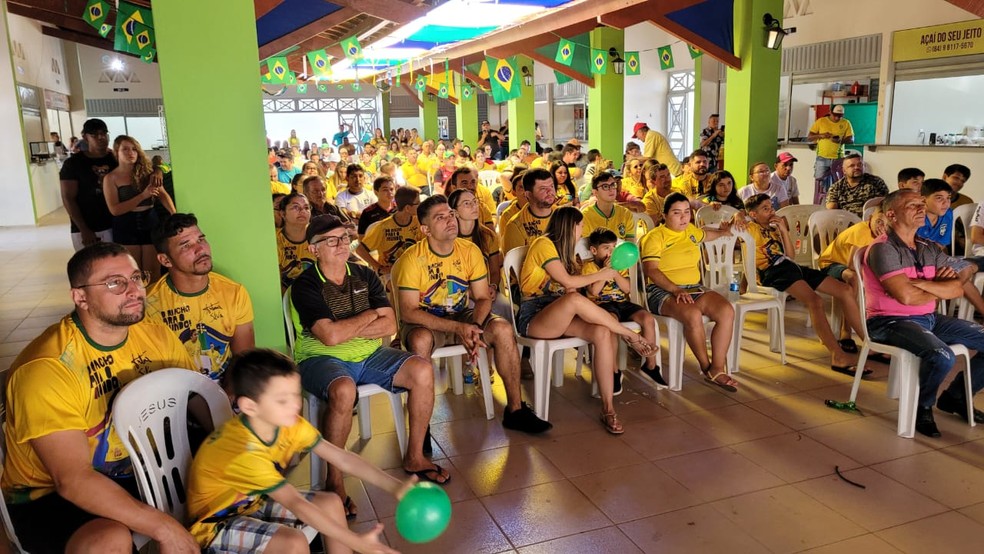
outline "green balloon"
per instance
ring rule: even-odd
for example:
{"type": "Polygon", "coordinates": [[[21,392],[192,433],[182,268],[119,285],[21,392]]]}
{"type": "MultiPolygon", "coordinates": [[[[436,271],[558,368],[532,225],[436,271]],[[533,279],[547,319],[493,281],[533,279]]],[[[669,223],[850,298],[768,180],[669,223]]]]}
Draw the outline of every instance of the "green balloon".
{"type": "Polygon", "coordinates": [[[439,486],[433,483],[423,482],[416,485],[407,492],[399,503],[396,510],[395,519],[397,530],[409,543],[424,543],[432,541],[441,535],[448,527],[451,516],[451,502],[446,492],[439,486]]]}
{"type": "Polygon", "coordinates": [[[639,258],[639,249],[633,242],[623,242],[614,248],[611,255],[611,267],[618,271],[622,271],[631,267],[636,264],[639,258]]]}

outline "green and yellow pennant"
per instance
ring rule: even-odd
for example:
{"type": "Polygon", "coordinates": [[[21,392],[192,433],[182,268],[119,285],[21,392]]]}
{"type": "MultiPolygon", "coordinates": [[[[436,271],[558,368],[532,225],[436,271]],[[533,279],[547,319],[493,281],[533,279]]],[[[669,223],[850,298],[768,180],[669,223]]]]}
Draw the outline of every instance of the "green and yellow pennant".
{"type": "Polygon", "coordinates": [[[672,47],[671,45],[667,45],[658,48],[658,53],[660,62],[660,66],[661,70],[665,70],[672,69],[674,66],[672,47]]]}
{"type": "Polygon", "coordinates": [[[641,75],[641,65],[638,51],[625,51],[625,75],[641,75]]]}
{"type": "Polygon", "coordinates": [[[688,48],[690,55],[692,59],[695,59],[699,57],[703,54],[703,52],[692,45],[688,44],[688,48]]]}
{"type": "Polygon", "coordinates": [[[282,84],[288,82],[288,78],[292,73],[289,69],[287,59],[286,57],[280,56],[267,59],[267,66],[270,76],[270,82],[282,84]]]}
{"type": "Polygon", "coordinates": [[[100,30],[108,15],[110,7],[108,3],[103,0],[89,0],[86,6],[83,16],[83,20],[95,29],[100,30]]]}
{"type": "Polygon", "coordinates": [[[330,61],[330,58],[325,49],[313,51],[307,53],[307,57],[311,68],[311,74],[317,77],[329,77],[332,72],[330,61]]]}
{"type": "Polygon", "coordinates": [[[607,73],[608,56],[608,52],[603,49],[591,49],[591,74],[604,75],[607,73]]]}
{"type": "Polygon", "coordinates": [[[137,55],[144,55],[148,49],[154,48],[153,18],[151,10],[121,1],[118,8],[116,22],[116,31],[114,43],[115,50],[137,55]]]}
{"type": "Polygon", "coordinates": [[[558,43],[558,47],[555,59],[556,62],[568,66],[572,65],[575,45],[570,41],[562,38],[558,43]]]}
{"type": "Polygon", "coordinates": [[[341,41],[341,47],[346,57],[352,60],[358,60],[363,58],[362,48],[358,39],[356,36],[352,36],[341,41]]]}
{"type": "Polygon", "coordinates": [[[418,74],[415,81],[415,89],[418,91],[424,91],[426,88],[426,79],[424,75],[418,74]]]}
{"type": "Polygon", "coordinates": [[[490,78],[491,92],[495,103],[501,103],[522,96],[522,88],[517,77],[517,73],[516,68],[518,64],[515,56],[505,59],[500,59],[488,58],[486,59],[490,74],[490,78]]]}

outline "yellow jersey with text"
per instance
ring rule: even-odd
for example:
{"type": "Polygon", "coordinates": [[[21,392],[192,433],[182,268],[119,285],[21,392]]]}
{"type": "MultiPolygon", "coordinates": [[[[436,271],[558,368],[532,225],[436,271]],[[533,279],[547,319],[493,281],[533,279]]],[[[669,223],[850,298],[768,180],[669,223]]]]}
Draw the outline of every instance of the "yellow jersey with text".
{"type": "MultiPolygon", "coordinates": [[[[116,395],[123,386],[142,375],[164,368],[193,368],[194,364],[174,334],[156,320],[146,319],[129,327],[127,338],[120,344],[108,347],[96,344],[89,337],[76,313],[71,313],[48,328],[25,348],[12,364],[6,386],[6,458],[1,482],[5,501],[11,504],[27,503],[55,491],[55,483],[31,445],[31,441],[61,431],[82,431],[86,436],[93,469],[109,477],[124,477],[133,474],[128,454],[112,423],[111,406],[116,395]]],[[[149,398],[148,405],[152,406],[156,398],[149,398]]]]}
{"type": "Polygon", "coordinates": [[[405,251],[424,238],[420,230],[419,222],[416,217],[412,217],[410,222],[405,225],[401,225],[396,221],[395,216],[390,216],[375,223],[368,228],[361,242],[371,251],[376,251],[379,255],[378,259],[391,267],[405,251]]]}
{"type": "Polygon", "coordinates": [[[254,315],[250,298],[244,286],[212,271],[206,288],[196,293],[185,294],[176,290],[169,276],[162,277],[147,292],[147,306],[146,317],[160,321],[172,331],[184,345],[191,359],[196,363],[195,368],[217,382],[225,369],[232,354],[230,344],[238,326],[252,324],[254,315]]]}
{"type": "Polygon", "coordinates": [[[534,239],[529,247],[521,269],[520,284],[522,298],[526,299],[541,296],[558,296],[564,294],[565,288],[551,278],[545,268],[548,263],[555,260],[560,261],[559,254],[556,247],[549,237],[540,236],[534,239]]]}
{"type": "Polygon", "coordinates": [[[683,231],[674,231],[663,225],[655,228],[647,233],[642,239],[640,248],[642,261],[656,261],[660,270],[669,280],[678,285],[695,285],[701,282],[700,264],[701,260],[700,243],[704,240],[705,234],[703,230],[689,223],[683,231]]]}
{"type": "Polygon", "coordinates": [[[624,207],[616,204],[612,208],[611,213],[606,216],[596,203],[582,210],[583,217],[582,236],[587,237],[596,228],[606,228],[614,232],[618,239],[629,240],[635,238],[635,228],[634,219],[631,211],[624,207]]]}
{"type": "Polygon", "coordinates": [[[550,214],[544,217],[538,217],[529,210],[530,205],[528,204],[519,210],[517,214],[510,219],[501,232],[502,238],[502,244],[501,251],[504,257],[512,248],[530,245],[533,239],[542,235],[545,231],[554,209],[552,206],[550,214]]]}
{"type": "Polygon", "coordinates": [[[471,283],[488,278],[488,269],[481,250],[474,243],[458,237],[453,244],[452,252],[445,256],[438,255],[431,248],[427,240],[421,241],[406,251],[393,267],[392,276],[393,282],[398,290],[415,291],[419,293],[419,307],[435,316],[454,315],[467,309],[469,302],[469,288],[471,283]]]}
{"type": "Polygon", "coordinates": [[[215,537],[220,523],[230,518],[255,511],[265,496],[287,483],[286,473],[299,462],[299,457],[313,449],[322,439],[320,433],[305,419],[299,415],[291,427],[279,427],[273,440],[268,443],[259,438],[250,427],[245,414],[228,421],[208,437],[195,456],[188,474],[187,495],[188,518],[194,521],[189,531],[202,547],[206,547],[215,537]]]}
{"type": "Polygon", "coordinates": [[[755,241],[755,263],[757,270],[762,271],[786,259],[790,259],[785,254],[782,236],[779,230],[769,225],[763,226],[753,222],[749,222],[748,227],[748,231],[755,241]]]}
{"type": "Polygon", "coordinates": [[[316,258],[309,248],[307,240],[300,242],[293,242],[285,235],[283,229],[278,229],[276,236],[278,251],[278,261],[282,287],[286,288],[305,270],[316,262],[316,258]]]}

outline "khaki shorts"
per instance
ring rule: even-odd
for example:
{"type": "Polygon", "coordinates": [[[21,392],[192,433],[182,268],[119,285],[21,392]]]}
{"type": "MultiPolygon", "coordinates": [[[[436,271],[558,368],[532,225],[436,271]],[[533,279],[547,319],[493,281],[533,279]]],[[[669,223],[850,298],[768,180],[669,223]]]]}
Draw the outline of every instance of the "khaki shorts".
{"type": "MultiPolygon", "coordinates": [[[[452,344],[457,344],[457,338],[454,334],[435,331],[430,329],[434,341],[433,348],[436,349],[452,344]]],[[[400,326],[400,341],[402,346],[409,351],[410,350],[407,341],[409,334],[417,328],[427,328],[421,325],[402,322],[400,326]]],[[[443,318],[462,323],[474,323],[474,311],[471,307],[456,314],[449,316],[443,316],[443,318]]],[[[489,322],[495,319],[502,319],[494,314],[490,313],[485,325],[481,328],[484,331],[489,322]]]]}

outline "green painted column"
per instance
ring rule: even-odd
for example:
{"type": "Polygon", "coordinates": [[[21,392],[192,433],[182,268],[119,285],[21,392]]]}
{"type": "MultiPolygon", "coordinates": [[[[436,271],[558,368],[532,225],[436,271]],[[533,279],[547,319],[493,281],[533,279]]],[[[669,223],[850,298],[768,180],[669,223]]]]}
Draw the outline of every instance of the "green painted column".
{"type": "Polygon", "coordinates": [[[525,56],[516,56],[517,62],[516,72],[518,77],[517,84],[522,87],[522,96],[508,101],[509,150],[518,148],[523,140],[528,140],[531,145],[535,144],[535,116],[534,101],[535,97],[534,86],[526,86],[523,82],[522,67],[527,67],[531,76],[534,70],[532,59],[525,56]]]}
{"type": "Polygon", "coordinates": [[[458,103],[455,108],[456,126],[457,131],[456,135],[474,152],[476,148],[479,130],[477,94],[473,94],[468,100],[462,97],[461,92],[464,81],[463,77],[458,73],[454,73],[455,79],[455,89],[458,94],[458,103]]]}
{"type": "Polygon", "coordinates": [[[278,261],[267,169],[265,138],[257,55],[257,39],[254,6],[248,2],[202,2],[196,4],[194,17],[188,17],[187,4],[180,2],[160,2],[154,9],[155,28],[160,65],[161,85],[166,113],[171,158],[177,176],[175,183],[179,211],[195,213],[212,246],[215,270],[245,285],[252,298],[257,345],[285,350],[285,344],[278,269],[278,261]],[[242,154],[235,163],[217,163],[215,153],[201,146],[209,138],[236,137],[237,148],[242,154]],[[207,56],[222,60],[222,89],[211,89],[203,73],[206,52],[202,47],[201,37],[209,37],[207,56]]]}
{"type": "Polygon", "coordinates": [[[628,134],[624,127],[624,75],[617,75],[610,63],[611,59],[606,52],[613,47],[620,53],[624,53],[624,34],[622,30],[605,27],[600,27],[590,31],[590,44],[592,49],[603,49],[609,64],[605,75],[594,75],[594,86],[588,90],[588,142],[592,148],[598,148],[606,159],[621,160],[628,134]]]}
{"type": "Polygon", "coordinates": [[[382,120],[379,126],[384,130],[384,136],[389,137],[391,129],[390,120],[390,111],[391,93],[388,91],[380,94],[379,100],[381,109],[381,116],[382,120]]]}
{"type": "Polygon", "coordinates": [[[735,55],[741,59],[742,68],[739,72],[731,68],[727,69],[727,85],[726,100],[727,131],[724,145],[726,153],[725,160],[726,168],[741,182],[747,182],[749,166],[758,161],[772,163],[775,158],[778,133],[780,71],[781,67],[781,51],[765,48],[765,28],[762,15],[769,13],[780,19],[783,12],[783,0],[734,0],[734,33],[735,55]]]}
{"type": "Polygon", "coordinates": [[[436,95],[423,91],[419,91],[418,96],[424,106],[419,108],[420,128],[420,134],[425,140],[429,139],[435,141],[439,141],[438,117],[437,100],[436,95]]]}
{"type": "Polygon", "coordinates": [[[701,139],[700,135],[705,125],[705,121],[702,117],[701,107],[702,105],[702,83],[703,63],[704,55],[694,59],[695,80],[694,87],[694,102],[693,102],[695,113],[693,119],[693,130],[692,128],[693,142],[691,151],[698,149],[700,145],[701,139]]]}

